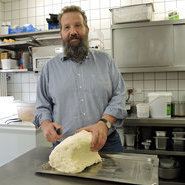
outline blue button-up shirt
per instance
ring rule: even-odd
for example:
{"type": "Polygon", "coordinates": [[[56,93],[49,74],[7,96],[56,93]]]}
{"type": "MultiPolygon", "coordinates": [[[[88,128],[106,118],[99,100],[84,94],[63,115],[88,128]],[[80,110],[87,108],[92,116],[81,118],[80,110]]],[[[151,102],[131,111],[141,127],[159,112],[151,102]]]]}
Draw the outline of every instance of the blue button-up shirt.
{"type": "MultiPolygon", "coordinates": [[[[64,136],[62,139],[74,134],[77,129],[94,124],[105,114],[112,115],[118,119],[116,125],[121,124],[121,120],[127,116],[123,99],[125,92],[125,87],[123,79],[114,62],[110,56],[102,51],[94,50],[90,50],[87,58],[80,62],[76,62],[70,59],[67,59],[62,53],[53,58],[42,68],[37,88],[37,96],[34,123],[38,128],[44,120],[49,120],[53,122],[57,122],[62,125],[64,136]]],[[[113,126],[112,130],[114,130],[113,126]]]]}

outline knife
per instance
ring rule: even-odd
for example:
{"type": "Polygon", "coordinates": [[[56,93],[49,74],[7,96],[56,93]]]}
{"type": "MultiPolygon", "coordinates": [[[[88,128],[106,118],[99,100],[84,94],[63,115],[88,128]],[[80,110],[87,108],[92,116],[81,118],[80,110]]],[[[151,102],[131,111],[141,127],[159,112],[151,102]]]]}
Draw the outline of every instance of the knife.
{"type": "Polygon", "coordinates": [[[56,129],[56,131],[57,135],[61,135],[62,133],[60,128],[56,129]]]}

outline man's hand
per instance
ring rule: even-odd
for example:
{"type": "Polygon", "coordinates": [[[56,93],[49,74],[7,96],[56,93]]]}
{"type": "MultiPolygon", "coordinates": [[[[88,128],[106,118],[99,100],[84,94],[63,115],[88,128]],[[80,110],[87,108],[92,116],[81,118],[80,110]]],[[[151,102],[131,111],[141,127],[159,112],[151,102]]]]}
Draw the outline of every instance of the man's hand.
{"type": "Polygon", "coordinates": [[[77,132],[81,132],[79,131],[85,130],[92,133],[92,134],[91,151],[96,152],[100,150],[104,145],[107,139],[108,128],[107,127],[105,123],[101,121],[98,122],[90,126],[82,128],[76,131],[77,132]]]}
{"type": "Polygon", "coordinates": [[[59,134],[58,136],[56,130],[59,129],[61,129],[61,130],[62,131],[62,130],[62,126],[59,123],[55,122],[51,122],[48,120],[46,120],[42,122],[41,127],[41,128],[43,132],[44,136],[48,142],[54,143],[58,140],[63,137],[63,136],[62,132],[61,132],[60,136],[59,134]]]}

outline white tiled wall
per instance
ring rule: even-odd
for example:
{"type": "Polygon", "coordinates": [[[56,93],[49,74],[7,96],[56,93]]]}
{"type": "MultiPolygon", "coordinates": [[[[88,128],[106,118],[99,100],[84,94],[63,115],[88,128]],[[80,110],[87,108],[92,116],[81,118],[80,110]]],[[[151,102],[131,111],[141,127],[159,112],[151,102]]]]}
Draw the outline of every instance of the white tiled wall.
{"type": "Polygon", "coordinates": [[[166,92],[164,91],[172,92],[172,101],[185,101],[185,72],[156,72],[154,73],[141,73],[123,74],[123,75],[125,82],[127,88],[134,88],[134,95],[131,95],[130,100],[133,103],[146,102],[148,101],[147,96],[149,92],[166,92]]]}
{"type": "MultiPolygon", "coordinates": [[[[146,102],[147,100],[147,96],[149,92],[160,92],[165,91],[172,92],[173,95],[172,100],[175,101],[185,101],[185,72],[157,72],[153,73],[129,73],[123,74],[124,80],[125,80],[125,84],[127,88],[134,88],[134,95],[131,95],[130,100],[132,104],[136,104],[140,102],[146,102]]],[[[14,96],[16,100],[30,101],[32,102],[36,100],[36,91],[37,81],[39,76],[38,73],[30,72],[26,73],[9,73],[10,80],[8,80],[8,95],[10,95],[14,96]]]]}
{"type": "Polygon", "coordinates": [[[0,21],[4,20],[5,21],[11,22],[12,26],[22,26],[27,23],[32,24],[36,27],[47,31],[48,27],[46,20],[49,16],[49,13],[53,13],[55,14],[59,13],[62,7],[73,4],[81,6],[85,11],[87,15],[89,27],[92,27],[101,30],[104,34],[105,42],[104,46],[106,51],[111,54],[110,30],[111,20],[111,14],[109,10],[111,8],[142,3],[146,3],[153,2],[155,11],[154,13],[153,20],[162,20],[167,18],[168,11],[174,9],[178,11],[180,15],[180,18],[185,18],[185,0],[8,0],[4,3],[1,2],[4,0],[0,0],[0,17],[0,21]]]}
{"type": "Polygon", "coordinates": [[[36,98],[36,91],[37,81],[39,76],[38,73],[30,72],[26,72],[28,73],[9,73],[8,76],[10,77],[8,81],[8,95],[15,96],[13,97],[17,100],[22,100],[28,102],[35,102],[36,98]]]}
{"type": "MultiPolygon", "coordinates": [[[[155,11],[154,13],[153,20],[162,20],[167,19],[167,15],[170,9],[177,10],[181,18],[185,18],[185,0],[10,0],[5,3],[1,3],[1,0],[0,1],[0,21],[10,21],[13,26],[17,25],[21,26],[27,23],[32,24],[36,27],[45,30],[48,28],[46,20],[49,16],[49,13],[53,13],[57,14],[60,10],[64,6],[73,4],[81,6],[85,11],[87,15],[88,19],[88,23],[89,27],[92,27],[100,30],[104,35],[104,45],[105,51],[111,54],[111,36],[110,32],[111,20],[111,15],[109,9],[111,8],[142,3],[146,3],[153,2],[155,11]]],[[[146,100],[147,93],[153,91],[172,91],[174,100],[185,100],[185,72],[179,72],[167,73],[142,73],[124,74],[125,81],[127,87],[134,87],[136,91],[135,95],[130,99],[134,102],[138,102],[146,100]]],[[[37,75],[31,72],[29,73],[16,73],[8,74],[11,76],[11,80],[8,83],[8,95],[14,95],[16,99],[21,99],[27,101],[35,101],[37,75]]]]}
{"type": "Polygon", "coordinates": [[[3,4],[0,0],[0,25],[1,25],[4,19],[4,2],[3,4]]]}

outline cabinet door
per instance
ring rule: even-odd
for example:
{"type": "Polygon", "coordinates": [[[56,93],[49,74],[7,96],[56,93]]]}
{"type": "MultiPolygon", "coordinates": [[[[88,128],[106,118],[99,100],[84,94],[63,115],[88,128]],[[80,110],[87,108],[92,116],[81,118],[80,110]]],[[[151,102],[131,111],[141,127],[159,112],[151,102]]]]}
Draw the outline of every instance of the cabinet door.
{"type": "Polygon", "coordinates": [[[185,25],[174,25],[174,46],[175,60],[174,65],[177,66],[184,66],[185,64],[185,25]]]}
{"type": "Polygon", "coordinates": [[[112,35],[113,39],[113,56],[118,67],[131,67],[136,68],[158,66],[156,67],[163,66],[171,66],[173,63],[173,25],[158,25],[156,26],[147,26],[139,27],[123,28],[113,29],[112,35]]]}

